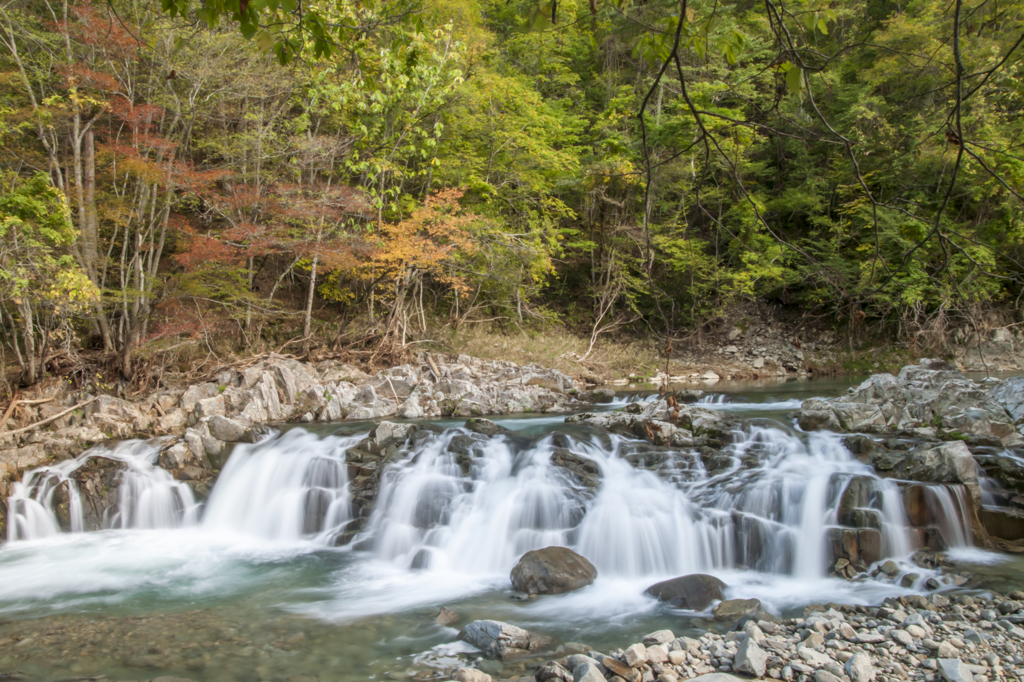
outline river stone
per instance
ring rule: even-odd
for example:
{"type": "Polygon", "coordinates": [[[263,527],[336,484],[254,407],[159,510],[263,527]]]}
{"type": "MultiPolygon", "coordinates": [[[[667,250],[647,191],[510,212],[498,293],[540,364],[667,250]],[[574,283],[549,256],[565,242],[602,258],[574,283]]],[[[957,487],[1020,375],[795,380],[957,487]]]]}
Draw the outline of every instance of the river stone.
{"type": "Polygon", "coordinates": [[[755,677],[762,677],[765,673],[767,665],[767,654],[758,645],[754,640],[748,637],[739,646],[733,664],[733,670],[737,672],[748,674],[755,677]]]}
{"type": "Polygon", "coordinates": [[[735,599],[724,601],[717,605],[712,612],[715,619],[721,621],[736,621],[756,613],[761,608],[761,602],[757,599],[735,599]]]}
{"type": "Polygon", "coordinates": [[[664,581],[647,588],[646,593],[661,601],[667,602],[675,607],[701,611],[707,608],[713,601],[723,599],[726,584],[716,577],[704,574],[691,574],[664,581]]]}
{"type": "Polygon", "coordinates": [[[872,682],[875,678],[876,673],[869,654],[864,653],[855,653],[846,663],[844,669],[846,673],[850,678],[851,682],[872,682]]]}
{"type": "Polygon", "coordinates": [[[645,646],[640,643],[636,643],[627,648],[623,653],[623,659],[627,665],[632,668],[636,668],[647,662],[647,651],[645,646]]]}
{"type": "Polygon", "coordinates": [[[539,669],[535,675],[536,682],[548,682],[551,680],[560,680],[563,682],[573,682],[573,676],[571,672],[554,662],[549,662],[539,669]]]}
{"type": "Polygon", "coordinates": [[[652,644],[669,644],[676,639],[675,634],[670,630],[659,630],[645,636],[642,641],[645,645],[652,644]]]}
{"type": "Polygon", "coordinates": [[[594,662],[584,662],[573,668],[573,678],[574,682],[605,682],[605,679],[600,670],[594,662]]]}
{"type": "Polygon", "coordinates": [[[479,649],[488,657],[502,659],[528,652],[530,645],[530,633],[522,628],[499,621],[489,620],[478,620],[469,624],[459,633],[457,638],[479,649]]]}
{"type": "Polygon", "coordinates": [[[828,671],[823,669],[815,671],[813,678],[815,682],[843,682],[841,678],[828,671]]]}
{"type": "Polygon", "coordinates": [[[591,584],[597,576],[597,569],[585,558],[570,549],[562,547],[549,547],[531,551],[522,556],[511,572],[511,581],[515,589],[530,595],[541,594],[558,594],[577,590],[591,584]]]}
{"type": "Polygon", "coordinates": [[[958,658],[953,658],[949,659],[937,659],[938,671],[943,679],[949,682],[972,682],[974,678],[972,673],[967,665],[958,658]]]}
{"type": "Polygon", "coordinates": [[[451,678],[457,682],[491,682],[492,679],[490,675],[482,671],[471,668],[458,668],[452,673],[451,678]]]}
{"type": "Polygon", "coordinates": [[[622,661],[605,655],[602,660],[602,664],[611,672],[629,682],[635,682],[640,679],[639,671],[634,670],[628,665],[622,661]]]}

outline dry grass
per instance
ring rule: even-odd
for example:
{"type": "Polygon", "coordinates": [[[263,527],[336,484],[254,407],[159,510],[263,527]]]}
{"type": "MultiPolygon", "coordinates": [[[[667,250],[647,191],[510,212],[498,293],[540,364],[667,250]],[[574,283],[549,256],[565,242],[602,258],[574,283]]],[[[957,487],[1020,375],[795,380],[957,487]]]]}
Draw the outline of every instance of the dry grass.
{"type": "Polygon", "coordinates": [[[573,376],[595,376],[603,380],[634,375],[650,375],[665,363],[656,352],[656,342],[645,338],[622,339],[604,338],[599,340],[590,356],[583,363],[577,359],[587,352],[588,340],[557,326],[539,331],[503,331],[483,324],[467,325],[456,331],[447,330],[444,336],[435,338],[436,348],[451,353],[460,353],[491,360],[509,360],[521,365],[532,363],[554,368],[573,376]]]}

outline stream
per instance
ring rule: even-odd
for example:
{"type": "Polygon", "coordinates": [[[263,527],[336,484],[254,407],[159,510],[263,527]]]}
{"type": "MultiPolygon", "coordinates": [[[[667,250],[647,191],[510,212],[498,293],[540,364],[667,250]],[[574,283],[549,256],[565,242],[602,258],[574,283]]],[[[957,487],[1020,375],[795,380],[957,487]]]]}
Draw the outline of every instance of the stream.
{"type": "MultiPolygon", "coordinates": [[[[712,573],[729,585],[726,597],[759,598],[766,609],[788,617],[810,603],[874,604],[891,595],[925,592],[929,579],[953,590],[949,576],[907,562],[915,548],[896,483],[879,478],[830,432],[801,433],[788,416],[806,397],[838,395],[860,380],[848,379],[715,387],[700,406],[748,418],[721,453],[725,464],[709,473],[694,448],[670,449],[564,422],[564,415],[519,415],[493,419],[514,433],[472,440],[458,421],[434,421],[442,429],[420,432],[383,472],[377,502],[364,528],[349,543],[335,547],[354,517],[344,452],[365,437],[374,424],[340,423],[288,428],[257,444],[237,445],[208,499],[200,503],[186,486],[155,466],[156,446],[136,441],[113,446],[103,457],[124,461],[118,514],[104,520],[108,530],[81,533],[82,500],[66,481],[85,456],[28,473],[11,498],[10,540],[0,548],[0,680],[18,671],[27,679],[54,680],[103,676],[111,680],[139,680],[168,674],[192,680],[307,680],[428,679],[444,677],[447,668],[476,658],[471,647],[456,641],[457,630],[433,622],[442,605],[459,614],[462,625],[480,617],[501,620],[570,642],[608,651],[661,628],[691,634],[716,625],[700,614],[670,608],[643,594],[654,582],[689,573],[712,573]],[[826,541],[845,484],[854,476],[869,478],[885,556],[898,562],[899,576],[849,581],[828,577],[826,541]],[[598,567],[596,583],[572,594],[514,600],[508,573],[525,551],[552,545],[570,546],[598,567]],[[593,475],[589,482],[555,464],[562,457],[582,462],[593,475]],[[62,530],[53,509],[63,484],[71,533],[62,530]],[[900,577],[911,572],[913,585],[902,588],[900,577]]],[[[972,548],[955,491],[935,485],[930,502],[944,512],[940,530],[959,569],[1004,590],[1024,586],[1023,561],[972,548]]],[[[528,675],[527,662],[481,661],[480,667],[502,679],[528,675]]],[[[645,397],[620,395],[610,410],[645,397]]]]}

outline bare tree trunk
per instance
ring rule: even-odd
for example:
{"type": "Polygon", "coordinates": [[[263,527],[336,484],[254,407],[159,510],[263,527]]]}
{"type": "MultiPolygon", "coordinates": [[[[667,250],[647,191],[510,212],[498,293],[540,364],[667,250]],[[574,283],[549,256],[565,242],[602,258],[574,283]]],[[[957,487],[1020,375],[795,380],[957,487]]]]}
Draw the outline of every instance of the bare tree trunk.
{"type": "Polygon", "coordinates": [[[317,272],[318,256],[314,256],[311,265],[310,279],[305,309],[303,328],[303,336],[305,340],[303,346],[305,354],[309,352],[309,339],[311,327],[311,314],[315,291],[317,272]]]}
{"type": "Polygon", "coordinates": [[[37,373],[33,317],[33,311],[28,301],[23,299],[18,305],[22,318],[23,328],[22,337],[23,335],[24,357],[22,384],[28,386],[35,384],[38,378],[37,373]]]}

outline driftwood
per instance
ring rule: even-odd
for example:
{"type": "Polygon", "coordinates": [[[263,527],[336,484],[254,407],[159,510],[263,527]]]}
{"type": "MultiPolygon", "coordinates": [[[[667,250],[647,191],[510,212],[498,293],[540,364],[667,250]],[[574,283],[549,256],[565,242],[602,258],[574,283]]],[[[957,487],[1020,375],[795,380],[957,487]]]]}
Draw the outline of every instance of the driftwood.
{"type": "Polygon", "coordinates": [[[18,392],[16,388],[10,402],[2,417],[0,420],[0,429],[4,426],[10,417],[18,403],[18,392]]]}
{"type": "Polygon", "coordinates": [[[16,435],[27,432],[54,421],[67,414],[75,410],[86,406],[96,401],[98,397],[97,396],[78,404],[59,413],[23,428],[4,433],[0,433],[0,441],[7,437],[16,435]]]}

